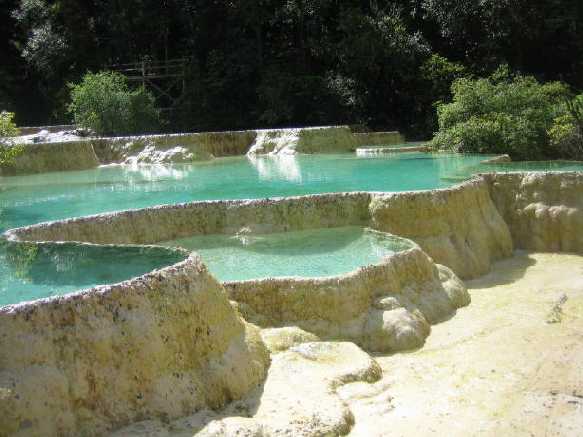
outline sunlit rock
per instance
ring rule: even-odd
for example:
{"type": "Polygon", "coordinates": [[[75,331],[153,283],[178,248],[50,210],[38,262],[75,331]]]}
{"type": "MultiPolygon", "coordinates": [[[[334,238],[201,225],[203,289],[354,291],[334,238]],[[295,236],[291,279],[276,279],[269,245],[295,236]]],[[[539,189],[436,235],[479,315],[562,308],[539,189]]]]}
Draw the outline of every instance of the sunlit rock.
{"type": "Polygon", "coordinates": [[[435,265],[431,259],[416,246],[387,257],[377,265],[364,267],[346,275],[321,278],[273,278],[224,283],[230,299],[240,303],[242,312],[248,320],[265,328],[282,328],[292,325],[326,340],[336,339],[352,341],[369,351],[385,352],[409,349],[421,346],[430,332],[430,324],[439,322],[455,313],[456,309],[469,304],[469,296],[464,286],[449,268],[435,265]]]}
{"type": "Polygon", "coordinates": [[[193,256],[184,262],[116,285],[99,287],[76,294],[5,307],[0,310],[0,350],[5,351],[0,357],[0,430],[8,435],[99,435],[147,416],[154,418],[177,418],[205,408],[219,408],[232,400],[242,398],[264,380],[269,362],[269,355],[257,328],[244,322],[229,303],[221,285],[210,276],[197,257],[193,256]]]}

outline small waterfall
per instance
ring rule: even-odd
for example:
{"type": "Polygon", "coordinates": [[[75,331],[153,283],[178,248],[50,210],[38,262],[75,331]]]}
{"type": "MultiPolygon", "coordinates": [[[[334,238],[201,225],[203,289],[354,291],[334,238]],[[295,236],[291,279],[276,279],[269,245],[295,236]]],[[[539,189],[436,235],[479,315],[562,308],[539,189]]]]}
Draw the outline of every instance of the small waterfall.
{"type": "Polygon", "coordinates": [[[296,153],[296,149],[299,141],[300,133],[301,129],[281,129],[279,130],[258,130],[256,139],[247,153],[249,155],[292,155],[296,153]]]}

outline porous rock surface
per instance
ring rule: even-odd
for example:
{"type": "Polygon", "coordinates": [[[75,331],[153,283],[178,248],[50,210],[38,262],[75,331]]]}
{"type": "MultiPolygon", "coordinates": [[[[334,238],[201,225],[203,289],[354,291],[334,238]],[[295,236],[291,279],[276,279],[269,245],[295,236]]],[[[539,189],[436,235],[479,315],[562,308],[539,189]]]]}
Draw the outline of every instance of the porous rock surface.
{"type": "Polygon", "coordinates": [[[102,164],[120,163],[135,164],[175,163],[184,162],[202,161],[222,156],[244,155],[254,140],[256,135],[255,131],[233,131],[227,132],[188,133],[160,135],[151,135],[105,138],[92,138],[88,140],[93,146],[98,157],[102,164]]]}
{"type": "Polygon", "coordinates": [[[323,339],[353,341],[368,351],[387,352],[420,347],[430,332],[430,325],[452,315],[458,308],[469,304],[470,300],[465,286],[447,267],[437,266],[418,246],[385,258],[379,265],[367,266],[344,276],[324,278],[278,278],[224,283],[230,299],[239,303],[239,309],[246,319],[263,327],[282,327],[293,325],[312,333],[323,339]]]}
{"type": "Polygon", "coordinates": [[[172,419],[206,408],[219,408],[231,400],[241,398],[264,380],[269,362],[269,355],[256,328],[243,321],[230,304],[221,285],[210,276],[196,255],[183,262],[117,285],[99,287],[85,292],[0,308],[0,435],[23,436],[37,435],[50,436],[101,435],[105,432],[146,417],[172,419]]]}
{"type": "Polygon", "coordinates": [[[225,156],[242,156],[248,152],[252,155],[258,154],[287,155],[298,153],[333,153],[353,151],[358,141],[347,126],[333,126],[295,129],[261,130],[170,134],[96,138],[84,138],[72,133],[63,132],[56,134],[43,133],[34,137],[38,144],[31,144],[32,137],[17,137],[25,147],[12,168],[5,170],[6,174],[28,174],[55,171],[80,170],[94,168],[101,164],[164,164],[202,161],[225,156]]]}
{"type": "Polygon", "coordinates": [[[510,229],[516,247],[528,250],[550,252],[568,252],[583,253],[583,183],[583,173],[571,172],[550,172],[546,173],[503,173],[486,175],[490,187],[491,197],[510,229]]]}
{"type": "Polygon", "coordinates": [[[303,343],[314,342],[320,341],[319,337],[312,333],[303,330],[296,326],[285,326],[287,327],[275,328],[267,328],[261,330],[261,336],[267,347],[272,353],[281,352],[303,343]]]}
{"type": "Polygon", "coordinates": [[[511,255],[513,249],[510,231],[491,198],[488,183],[482,178],[478,177],[451,188],[427,191],[397,193],[375,194],[370,202],[370,212],[372,225],[375,229],[411,239],[421,246],[423,250],[437,262],[447,266],[462,278],[474,278],[487,273],[492,263],[497,260],[511,255]]]}
{"type": "Polygon", "coordinates": [[[394,146],[384,147],[380,146],[374,147],[360,147],[356,149],[356,154],[359,156],[369,156],[398,153],[421,152],[427,152],[430,150],[428,145],[419,145],[415,146],[393,147],[394,146]]]}
{"type": "Polygon", "coordinates": [[[358,145],[366,146],[375,145],[388,145],[401,144],[405,142],[404,138],[399,132],[395,131],[390,131],[388,132],[371,132],[355,133],[354,135],[358,145]]]}
{"type": "Polygon", "coordinates": [[[352,412],[337,394],[337,390],[345,384],[356,382],[371,383],[381,379],[381,369],[376,361],[352,343],[334,342],[309,342],[295,346],[284,352],[273,355],[267,378],[264,385],[245,400],[231,404],[227,409],[217,412],[202,412],[165,424],[158,421],[141,422],[121,430],[110,437],[159,436],[184,436],[213,437],[234,436],[257,437],[310,436],[334,436],[347,434],[353,426],[354,420],[352,412]]]}
{"type": "Polygon", "coordinates": [[[158,150],[153,146],[147,146],[135,156],[128,157],[124,162],[126,164],[155,164],[178,163],[191,162],[195,160],[195,155],[187,149],[181,146],[177,146],[167,150],[158,150]]]}
{"type": "Polygon", "coordinates": [[[266,233],[317,228],[368,224],[369,218],[368,204],[371,196],[367,193],[338,193],[330,194],[272,199],[194,202],[103,214],[46,223],[16,229],[7,232],[8,237],[28,241],[83,241],[101,244],[150,244],[203,234],[233,234],[245,227],[256,233],[266,233]]]}
{"type": "Polygon", "coordinates": [[[23,153],[17,155],[11,165],[1,170],[3,174],[23,174],[73,170],[84,170],[94,168],[99,165],[99,161],[91,144],[84,141],[78,141],[74,142],[51,143],[41,144],[32,144],[26,145],[23,153]]]}
{"type": "Polygon", "coordinates": [[[204,435],[338,435],[349,431],[353,418],[343,402],[335,395],[335,387],[349,380],[375,380],[377,372],[372,360],[354,345],[327,354],[327,343],[304,343],[318,339],[352,341],[371,351],[392,351],[421,346],[433,323],[442,320],[470,301],[466,289],[453,272],[467,278],[484,274],[494,260],[511,255],[513,245],[522,249],[583,252],[583,241],[580,235],[583,177],[580,173],[511,173],[480,176],[450,189],[405,193],[350,193],[248,201],[198,202],[108,214],[37,225],[9,231],[7,237],[14,240],[83,241],[98,243],[151,243],[199,234],[234,232],[245,225],[257,233],[361,224],[414,240],[420,246],[396,254],[379,263],[341,277],[314,279],[279,279],[226,284],[231,305],[223,288],[208,274],[197,258],[119,285],[97,288],[92,291],[0,309],[0,350],[11,352],[0,354],[0,429],[11,435],[97,435],[148,417],[164,436],[179,429],[200,431],[204,435]],[[246,394],[264,380],[269,354],[256,328],[240,319],[238,310],[250,321],[268,329],[262,336],[274,353],[269,377],[253,396],[245,397],[246,418],[232,411],[229,418],[214,416],[216,420],[182,419],[167,426],[169,420],[225,404],[246,394]],[[353,366],[360,352],[367,364],[355,371],[353,366]],[[291,385],[294,375],[301,383],[291,385]]]}

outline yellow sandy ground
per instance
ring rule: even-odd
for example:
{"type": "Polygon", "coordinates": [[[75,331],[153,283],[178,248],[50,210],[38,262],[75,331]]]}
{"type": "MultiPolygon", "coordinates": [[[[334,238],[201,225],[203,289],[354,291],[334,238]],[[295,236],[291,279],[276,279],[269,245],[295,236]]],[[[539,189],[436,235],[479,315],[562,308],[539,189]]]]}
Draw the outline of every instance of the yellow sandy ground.
{"type": "Polygon", "coordinates": [[[518,253],[513,258],[497,263],[488,276],[468,282],[473,302],[449,320],[434,326],[425,346],[414,352],[377,358],[384,372],[383,380],[375,384],[355,383],[342,387],[339,392],[353,411],[356,422],[351,434],[355,436],[583,436],[583,257],[565,254],[536,254],[518,253]]]}

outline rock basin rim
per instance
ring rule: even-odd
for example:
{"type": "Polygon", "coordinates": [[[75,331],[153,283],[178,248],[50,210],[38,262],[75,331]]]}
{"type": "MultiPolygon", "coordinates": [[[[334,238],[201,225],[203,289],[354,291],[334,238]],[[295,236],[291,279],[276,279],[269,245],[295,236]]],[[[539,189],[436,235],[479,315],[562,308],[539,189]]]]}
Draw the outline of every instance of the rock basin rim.
{"type": "MultiPolygon", "coordinates": [[[[11,232],[20,229],[16,228],[5,232],[2,236],[6,242],[14,244],[26,244],[56,246],[65,245],[81,248],[85,247],[134,248],[153,248],[172,253],[183,255],[184,260],[178,262],[117,283],[109,283],[87,288],[80,288],[74,291],[42,298],[24,301],[0,306],[0,313],[5,312],[18,311],[19,307],[25,308],[30,305],[57,304],[66,299],[76,299],[80,296],[93,293],[105,293],[112,287],[128,285],[135,281],[144,281],[148,276],[162,274],[171,269],[180,269],[182,264],[188,259],[194,260],[198,263],[202,263],[200,256],[195,250],[191,251],[178,246],[173,246],[150,244],[99,244],[80,241],[26,241],[20,240],[11,232]]],[[[291,281],[299,283],[306,282],[326,283],[356,276],[362,271],[385,263],[385,259],[394,256],[394,254],[387,254],[373,264],[365,264],[345,273],[318,277],[303,277],[298,275],[267,277],[259,277],[255,279],[220,281],[225,285],[233,286],[240,284],[275,283],[281,281],[291,281]]],[[[395,236],[385,232],[367,230],[385,236],[391,239],[396,239],[409,247],[402,249],[403,251],[419,247],[411,240],[395,236]]],[[[93,216],[87,216],[87,218],[102,216],[104,214],[98,214],[93,216]]]]}
{"type": "MultiPolygon", "coordinates": [[[[390,196],[405,197],[419,195],[435,195],[463,190],[468,186],[488,178],[496,173],[485,172],[476,174],[464,181],[450,187],[427,190],[416,190],[395,192],[373,191],[357,191],[335,192],[293,196],[278,196],[266,198],[254,199],[220,200],[207,200],[155,205],[147,208],[136,208],[65,219],[49,221],[7,230],[2,234],[2,238],[9,242],[17,244],[23,242],[41,244],[52,244],[75,243],[81,246],[85,245],[119,247],[144,247],[151,246],[185,253],[185,257],[198,255],[185,249],[177,247],[171,248],[164,246],[156,245],[157,241],[149,242],[107,242],[86,240],[82,238],[46,239],[38,239],[33,236],[35,232],[40,231],[41,235],[50,236],[50,230],[57,227],[66,232],[68,226],[78,224],[103,223],[110,227],[115,225],[111,222],[121,216],[130,216],[143,213],[155,214],[159,212],[193,208],[199,208],[203,209],[216,207],[229,209],[235,207],[261,208],[266,205],[281,202],[301,203],[306,200],[311,199],[317,201],[321,199],[332,200],[355,196],[373,197],[378,196],[390,196]]],[[[328,279],[351,275],[368,266],[364,265],[355,270],[341,275],[334,275],[327,277],[317,278],[293,276],[288,277],[280,276],[273,278],[268,277],[238,281],[223,281],[227,283],[247,283],[284,280],[309,280],[324,281],[328,279]]],[[[105,284],[99,286],[41,299],[9,305],[11,307],[39,302],[48,302],[55,299],[61,299],[78,294],[90,293],[92,289],[97,291],[115,284],[105,284]]],[[[419,245],[410,237],[371,228],[371,230],[397,238],[417,246],[419,245]]],[[[535,174],[553,173],[559,175],[578,175],[582,172],[570,171],[553,171],[549,172],[536,172],[535,174]]],[[[509,171],[504,173],[510,175],[523,175],[529,172],[509,171]]],[[[361,225],[366,228],[369,223],[357,220],[356,224],[348,221],[348,224],[361,225]]],[[[240,229],[235,227],[230,229],[226,234],[232,234],[240,229]]],[[[324,226],[328,228],[345,225],[346,223],[324,226]]],[[[205,234],[205,232],[195,232],[195,234],[205,234]]],[[[136,277],[127,280],[140,279],[136,277]]],[[[261,232],[263,228],[258,234],[271,232],[261,232]]]]}

